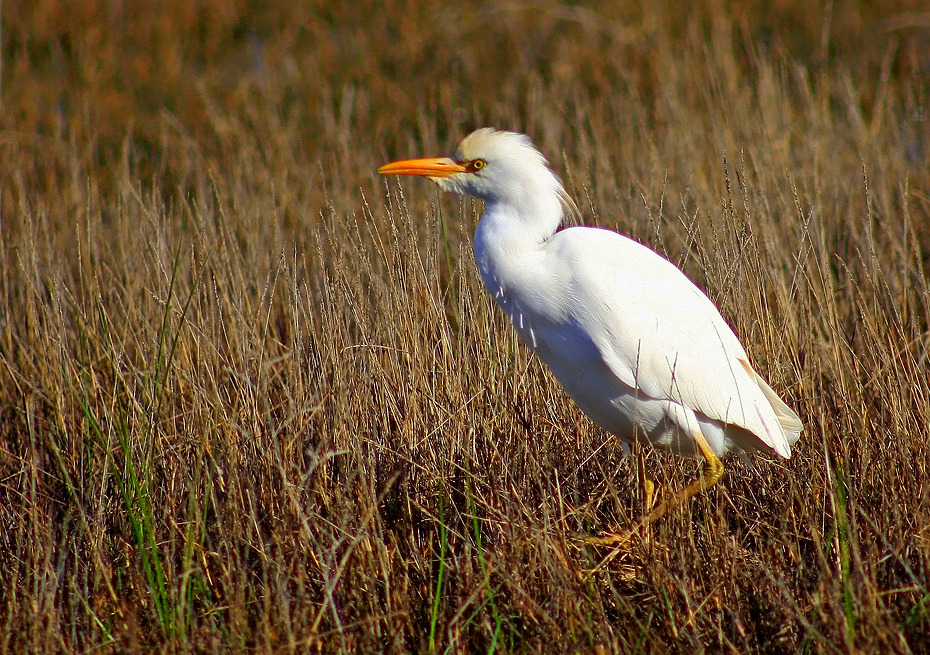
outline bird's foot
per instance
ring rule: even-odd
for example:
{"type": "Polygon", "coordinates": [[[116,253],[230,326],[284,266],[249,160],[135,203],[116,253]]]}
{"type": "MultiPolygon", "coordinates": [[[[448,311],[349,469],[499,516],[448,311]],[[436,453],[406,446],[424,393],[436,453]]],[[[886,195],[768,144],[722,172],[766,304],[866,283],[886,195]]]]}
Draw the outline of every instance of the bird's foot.
{"type": "Polygon", "coordinates": [[[647,514],[653,509],[655,502],[655,484],[650,478],[645,478],[643,482],[644,496],[644,513],[647,514]]]}
{"type": "Polygon", "coordinates": [[[623,530],[611,533],[606,533],[600,536],[587,536],[583,538],[583,542],[590,546],[602,548],[611,548],[628,546],[636,535],[635,532],[623,530]]]}
{"type": "Polygon", "coordinates": [[[597,536],[588,536],[583,539],[586,544],[593,547],[625,550],[629,551],[652,540],[651,524],[641,519],[628,529],[620,529],[597,536]]]}
{"type": "Polygon", "coordinates": [[[625,529],[596,536],[587,536],[583,538],[584,543],[593,549],[593,552],[589,551],[587,557],[593,557],[594,566],[584,572],[589,576],[607,573],[616,578],[627,582],[635,580],[650,561],[655,548],[666,549],[652,541],[650,531],[643,529],[643,524],[636,524],[633,529],[625,529]]]}

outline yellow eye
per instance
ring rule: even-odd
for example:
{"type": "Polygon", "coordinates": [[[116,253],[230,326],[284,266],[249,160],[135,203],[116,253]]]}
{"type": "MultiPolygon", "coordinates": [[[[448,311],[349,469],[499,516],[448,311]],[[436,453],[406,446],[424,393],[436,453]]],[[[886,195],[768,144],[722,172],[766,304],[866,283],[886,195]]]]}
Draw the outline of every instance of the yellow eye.
{"type": "Polygon", "coordinates": [[[469,171],[472,172],[480,171],[482,169],[487,165],[486,161],[482,159],[476,159],[469,162],[468,167],[469,171]]]}

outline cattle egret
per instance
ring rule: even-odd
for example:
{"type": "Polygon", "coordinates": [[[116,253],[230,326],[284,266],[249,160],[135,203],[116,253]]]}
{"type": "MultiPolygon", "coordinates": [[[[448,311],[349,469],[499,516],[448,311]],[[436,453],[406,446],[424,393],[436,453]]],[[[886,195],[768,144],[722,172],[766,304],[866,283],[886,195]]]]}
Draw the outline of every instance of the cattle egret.
{"type": "MultiPolygon", "coordinates": [[[[558,228],[566,215],[579,211],[547,161],[526,135],[483,127],[465,137],[453,157],[397,161],[377,169],[382,174],[426,176],[443,190],[477,197],[486,203],[475,233],[474,251],[481,278],[526,345],[546,363],[570,397],[597,424],[620,439],[625,449],[643,439],[656,448],[704,459],[705,465],[700,477],[645,514],[641,524],[648,524],[718,482],[724,471],[720,458],[728,452],[773,452],[787,459],[803,428],[799,418],[753,368],[741,343],[711,301],[681,270],[654,251],[614,231],[591,227],[558,228]]],[[[613,536],[590,541],[607,544],[626,539],[613,536]]]]}

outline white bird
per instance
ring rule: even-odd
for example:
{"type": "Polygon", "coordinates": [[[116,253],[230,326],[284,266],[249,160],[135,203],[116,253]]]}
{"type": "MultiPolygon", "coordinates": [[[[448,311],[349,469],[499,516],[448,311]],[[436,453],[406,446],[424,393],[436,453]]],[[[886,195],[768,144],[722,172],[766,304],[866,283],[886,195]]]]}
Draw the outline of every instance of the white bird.
{"type": "MultiPolygon", "coordinates": [[[[706,466],[701,476],[642,517],[645,525],[717,482],[724,472],[720,457],[731,451],[766,451],[788,458],[803,428],[799,418],[751,366],[746,351],[712,302],[681,270],[654,251],[614,231],[591,227],[559,228],[565,216],[579,211],[546,160],[526,135],[483,127],[465,137],[453,157],[397,161],[377,169],[382,174],[427,176],[443,190],[484,199],[485,209],[474,234],[474,253],[482,279],[527,346],[545,362],[568,394],[594,422],[620,439],[626,447],[641,439],[670,452],[704,458],[706,466]]],[[[614,543],[621,538],[608,537],[597,543],[614,543]]],[[[648,497],[652,484],[646,479],[648,497]]]]}

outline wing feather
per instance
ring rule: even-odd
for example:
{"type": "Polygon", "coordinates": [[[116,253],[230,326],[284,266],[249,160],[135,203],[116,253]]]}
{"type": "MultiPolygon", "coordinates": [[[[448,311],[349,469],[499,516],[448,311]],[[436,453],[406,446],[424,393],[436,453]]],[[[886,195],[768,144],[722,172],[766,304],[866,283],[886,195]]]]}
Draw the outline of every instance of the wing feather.
{"type": "Polygon", "coordinates": [[[652,398],[674,400],[714,420],[742,427],[783,457],[790,457],[790,447],[800,435],[801,421],[751,366],[744,348],[712,302],[678,268],[653,251],[626,237],[607,230],[565,230],[560,235],[560,250],[574,250],[561,260],[585,262],[571,271],[571,295],[585,311],[575,314],[609,368],[620,380],[652,398]]]}

